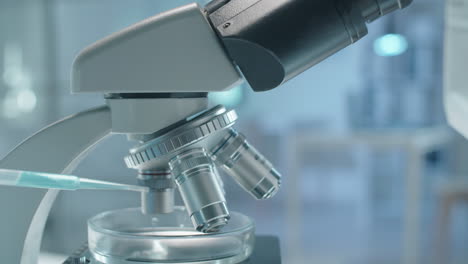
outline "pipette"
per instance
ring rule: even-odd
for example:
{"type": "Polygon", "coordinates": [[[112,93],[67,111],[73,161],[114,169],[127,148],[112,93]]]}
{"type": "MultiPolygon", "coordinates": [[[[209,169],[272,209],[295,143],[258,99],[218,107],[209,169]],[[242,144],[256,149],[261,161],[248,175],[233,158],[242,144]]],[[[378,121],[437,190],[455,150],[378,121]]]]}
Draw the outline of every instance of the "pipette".
{"type": "Polygon", "coordinates": [[[37,172],[17,170],[0,169],[0,185],[39,188],[48,189],[71,190],[87,189],[100,190],[121,190],[143,192],[148,192],[149,188],[148,187],[132,185],[122,184],[104,181],[94,180],[85,178],[81,178],[72,175],[56,174],[37,172]]]}

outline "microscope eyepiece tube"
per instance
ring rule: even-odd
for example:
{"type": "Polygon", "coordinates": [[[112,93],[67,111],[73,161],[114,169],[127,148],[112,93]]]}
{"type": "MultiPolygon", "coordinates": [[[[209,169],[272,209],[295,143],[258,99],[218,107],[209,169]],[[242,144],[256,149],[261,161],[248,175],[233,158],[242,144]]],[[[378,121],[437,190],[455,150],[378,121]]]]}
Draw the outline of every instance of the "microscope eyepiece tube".
{"type": "Polygon", "coordinates": [[[220,179],[216,172],[212,159],[204,149],[192,149],[177,156],[171,160],[169,164],[184,203],[197,230],[206,233],[218,231],[222,226],[227,224],[230,218],[230,215],[226,205],[226,200],[224,196],[224,192],[220,184],[220,179]]]}
{"type": "Polygon", "coordinates": [[[248,143],[244,135],[238,133],[232,128],[228,137],[224,139],[222,143],[213,151],[213,158],[217,165],[221,166],[224,170],[238,182],[243,188],[257,199],[268,199],[275,195],[279,189],[281,182],[281,176],[276,170],[271,163],[252,146],[248,143]]]}

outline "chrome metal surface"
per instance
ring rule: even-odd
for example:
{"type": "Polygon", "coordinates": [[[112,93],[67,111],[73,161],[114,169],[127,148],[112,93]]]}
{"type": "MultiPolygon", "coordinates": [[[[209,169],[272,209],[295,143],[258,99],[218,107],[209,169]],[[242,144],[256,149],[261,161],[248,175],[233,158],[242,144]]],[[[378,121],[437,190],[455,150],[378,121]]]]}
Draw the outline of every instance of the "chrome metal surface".
{"type": "Polygon", "coordinates": [[[213,152],[212,157],[215,160],[216,164],[220,166],[242,186],[245,190],[258,199],[267,199],[275,195],[279,189],[281,184],[281,175],[276,170],[271,163],[252,146],[247,141],[244,135],[237,132],[233,129],[230,129],[230,133],[213,152]]]}
{"type": "Polygon", "coordinates": [[[141,169],[146,169],[146,165],[152,161],[159,159],[183,149],[188,146],[196,143],[218,132],[226,129],[232,126],[237,119],[237,115],[234,110],[228,111],[222,106],[218,106],[206,112],[196,116],[187,118],[183,124],[161,136],[146,142],[136,148],[132,149],[127,157],[125,157],[125,161],[128,168],[141,169]]]}
{"type": "Polygon", "coordinates": [[[125,158],[128,167],[140,170],[140,184],[150,187],[152,191],[142,195],[142,210],[144,214],[169,213],[173,207],[173,188],[171,180],[175,182],[195,228],[202,232],[216,232],[228,223],[230,217],[225,197],[223,182],[218,173],[216,166],[220,166],[240,184],[245,190],[258,199],[267,199],[275,195],[281,185],[281,177],[270,162],[253,147],[248,143],[243,135],[236,132],[232,127],[237,119],[237,114],[233,111],[227,111],[222,105],[187,118],[174,124],[163,131],[140,137],[141,144],[130,151],[130,155],[125,158]]]}
{"type": "Polygon", "coordinates": [[[237,119],[236,111],[228,111],[221,105],[189,117],[176,123],[160,132],[140,138],[143,143],[131,150],[125,161],[128,167],[139,170],[139,184],[152,188],[150,192],[142,194],[142,212],[146,214],[163,213],[171,213],[174,206],[174,176],[178,182],[178,187],[195,225],[198,229],[204,232],[210,232],[215,231],[226,224],[229,218],[229,214],[225,202],[223,184],[208,154],[196,158],[179,160],[171,168],[169,164],[174,158],[191,149],[210,149],[220,142],[237,119]],[[199,172],[191,171],[190,175],[204,175],[204,177],[185,178],[180,176],[182,171],[186,171],[194,165],[195,162],[199,172]]]}
{"type": "Polygon", "coordinates": [[[228,223],[230,216],[229,212],[227,208],[223,190],[218,176],[213,163],[205,149],[192,149],[175,157],[169,164],[188,212],[191,218],[193,223],[197,230],[205,233],[210,232],[215,232],[228,223]]]}
{"type": "Polygon", "coordinates": [[[170,171],[164,170],[166,171],[140,171],[138,177],[139,184],[150,188],[150,192],[141,192],[141,206],[143,214],[171,213],[174,209],[174,190],[176,187],[174,180],[170,171]]]}

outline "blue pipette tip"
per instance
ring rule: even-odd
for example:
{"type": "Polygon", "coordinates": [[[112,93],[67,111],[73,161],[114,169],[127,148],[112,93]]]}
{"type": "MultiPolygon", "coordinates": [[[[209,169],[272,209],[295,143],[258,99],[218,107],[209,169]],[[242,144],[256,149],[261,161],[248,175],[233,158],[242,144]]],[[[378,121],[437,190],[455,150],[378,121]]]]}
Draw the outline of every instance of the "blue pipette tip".
{"type": "Polygon", "coordinates": [[[39,172],[15,170],[0,169],[0,185],[27,187],[48,189],[71,190],[85,189],[104,190],[120,190],[142,192],[148,192],[149,188],[144,186],[140,186],[116,183],[82,178],[72,175],[56,174],[39,172]]]}

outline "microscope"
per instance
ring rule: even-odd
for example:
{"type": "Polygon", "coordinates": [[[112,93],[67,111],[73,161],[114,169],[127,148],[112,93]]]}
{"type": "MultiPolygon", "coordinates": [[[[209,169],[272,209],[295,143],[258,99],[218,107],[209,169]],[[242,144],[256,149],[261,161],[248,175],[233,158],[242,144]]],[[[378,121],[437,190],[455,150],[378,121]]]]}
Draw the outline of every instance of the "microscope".
{"type": "MultiPolygon", "coordinates": [[[[27,139],[0,161],[0,168],[61,173],[70,173],[95,145],[110,134],[125,134],[135,145],[123,159],[128,168],[134,169],[139,184],[150,188],[141,194],[141,208],[104,212],[88,221],[88,244],[64,263],[87,264],[190,263],[210,264],[261,263],[281,263],[276,240],[255,237],[254,224],[249,217],[229,210],[218,169],[224,171],[256,199],[269,199],[280,189],[281,176],[273,166],[234,126],[238,117],[235,111],[222,106],[208,107],[208,93],[228,90],[246,81],[255,92],[263,92],[277,87],[340,50],[357,41],[367,34],[366,24],[410,4],[411,0],[215,0],[203,7],[193,3],[154,16],[99,41],[83,50],[73,64],[71,88],[74,93],[102,93],[108,104],[66,118],[49,126],[27,139]],[[177,189],[182,198],[183,206],[174,206],[174,196],[177,189]]],[[[0,225],[0,256],[9,263],[33,264],[37,262],[44,226],[58,191],[4,187],[0,192],[0,205],[3,210],[2,221],[20,226],[21,232],[9,230],[8,225],[0,225]],[[13,197],[21,197],[20,204],[10,202],[13,197]]]]}

